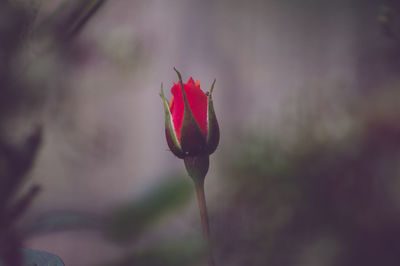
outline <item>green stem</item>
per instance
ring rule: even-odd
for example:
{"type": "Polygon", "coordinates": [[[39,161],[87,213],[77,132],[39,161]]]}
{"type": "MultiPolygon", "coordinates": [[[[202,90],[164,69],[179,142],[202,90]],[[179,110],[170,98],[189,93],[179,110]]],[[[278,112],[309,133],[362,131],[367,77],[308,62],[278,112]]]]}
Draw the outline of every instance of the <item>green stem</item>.
{"type": "Polygon", "coordinates": [[[208,215],[205,197],[204,188],[204,179],[200,180],[196,179],[194,179],[198,203],[200,212],[202,227],[203,232],[203,236],[207,246],[208,260],[208,262],[209,266],[215,266],[213,258],[211,243],[210,239],[208,215]]]}

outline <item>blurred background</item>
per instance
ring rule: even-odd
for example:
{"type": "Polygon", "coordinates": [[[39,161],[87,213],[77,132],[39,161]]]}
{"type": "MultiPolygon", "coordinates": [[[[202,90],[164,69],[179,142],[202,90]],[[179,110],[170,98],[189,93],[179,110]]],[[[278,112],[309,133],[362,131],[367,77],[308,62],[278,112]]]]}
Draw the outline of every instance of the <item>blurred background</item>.
{"type": "Polygon", "coordinates": [[[191,76],[200,81],[203,90],[208,90],[215,77],[214,104],[221,131],[221,143],[211,158],[210,171],[205,181],[216,265],[327,265],[399,265],[400,259],[400,48],[400,5],[398,1],[359,0],[319,1],[257,0],[248,1],[226,0],[121,0],[117,1],[3,0],[0,4],[0,248],[12,261],[21,247],[49,252],[58,255],[68,265],[204,265],[206,261],[203,250],[200,220],[191,181],[186,175],[182,161],[169,152],[164,135],[164,113],[159,93],[162,82],[170,100],[169,89],[177,79],[173,66],[181,72],[185,81],[191,76]]]}

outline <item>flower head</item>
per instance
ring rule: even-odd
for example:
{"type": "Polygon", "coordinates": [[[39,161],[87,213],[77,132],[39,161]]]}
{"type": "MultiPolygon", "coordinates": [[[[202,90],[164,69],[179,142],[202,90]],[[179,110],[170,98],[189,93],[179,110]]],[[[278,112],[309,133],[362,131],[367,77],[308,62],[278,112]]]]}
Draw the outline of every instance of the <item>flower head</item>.
{"type": "Polygon", "coordinates": [[[167,142],[170,149],[177,157],[182,158],[207,156],[207,161],[209,155],[213,153],[217,147],[219,142],[219,129],[213,106],[212,93],[215,82],[215,79],[209,92],[205,93],[200,87],[199,81],[194,82],[192,76],[184,85],[180,74],[174,67],[179,79],[179,83],[175,83],[171,89],[173,97],[169,104],[164,95],[163,89],[161,87],[161,96],[164,104],[165,116],[165,129],[167,142]]]}

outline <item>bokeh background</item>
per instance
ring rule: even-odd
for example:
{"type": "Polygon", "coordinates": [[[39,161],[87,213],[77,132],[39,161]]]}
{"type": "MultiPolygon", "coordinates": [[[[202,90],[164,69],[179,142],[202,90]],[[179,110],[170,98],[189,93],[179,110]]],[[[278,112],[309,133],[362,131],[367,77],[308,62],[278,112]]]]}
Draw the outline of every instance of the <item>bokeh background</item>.
{"type": "Polygon", "coordinates": [[[0,243],[9,237],[15,240],[16,246],[50,252],[62,258],[66,265],[204,265],[200,220],[191,182],[185,173],[183,163],[168,151],[164,133],[164,113],[159,93],[162,82],[170,99],[169,89],[177,78],[173,70],[174,65],[186,80],[191,76],[199,80],[203,89],[208,91],[215,77],[214,104],[221,131],[221,143],[212,157],[206,188],[216,265],[342,265],[399,265],[400,261],[400,78],[400,5],[398,1],[380,1],[342,0],[336,1],[238,0],[121,0],[107,1],[3,0],[0,5],[0,125],[1,179],[19,182],[2,181],[0,219],[4,225],[0,243]],[[16,207],[11,203],[20,196],[25,207],[16,207]],[[8,209],[17,209],[18,219],[10,219],[8,209]],[[27,156],[29,163],[19,163],[27,156]]]}

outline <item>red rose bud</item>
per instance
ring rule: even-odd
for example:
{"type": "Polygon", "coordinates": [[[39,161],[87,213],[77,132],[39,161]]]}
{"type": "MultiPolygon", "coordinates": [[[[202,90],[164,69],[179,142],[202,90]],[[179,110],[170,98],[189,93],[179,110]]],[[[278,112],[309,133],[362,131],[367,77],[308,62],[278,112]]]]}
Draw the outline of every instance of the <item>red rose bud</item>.
{"type": "MultiPolygon", "coordinates": [[[[165,116],[165,125],[166,137],[169,148],[176,156],[185,160],[185,164],[188,165],[186,162],[188,157],[207,157],[214,152],[218,145],[219,141],[219,129],[213,106],[212,97],[212,92],[214,87],[215,79],[209,93],[205,93],[201,90],[199,82],[190,78],[186,84],[183,84],[180,73],[174,68],[179,78],[179,83],[174,85],[171,89],[173,97],[169,104],[164,95],[163,88],[161,88],[161,96],[164,104],[165,116]]],[[[207,170],[208,168],[208,158],[201,161],[207,161],[207,170]]]]}

